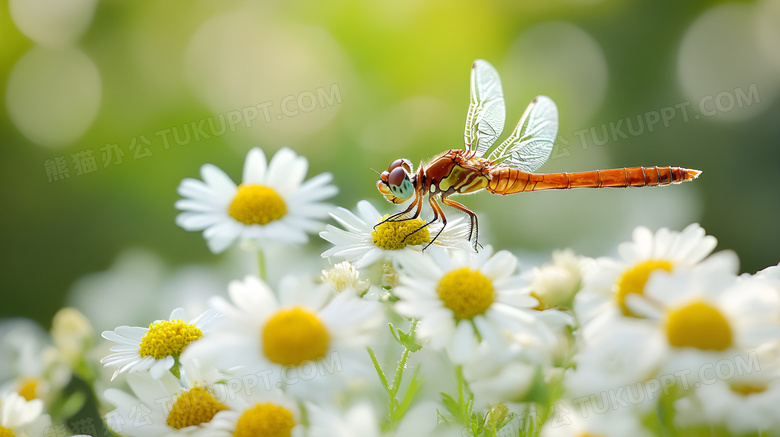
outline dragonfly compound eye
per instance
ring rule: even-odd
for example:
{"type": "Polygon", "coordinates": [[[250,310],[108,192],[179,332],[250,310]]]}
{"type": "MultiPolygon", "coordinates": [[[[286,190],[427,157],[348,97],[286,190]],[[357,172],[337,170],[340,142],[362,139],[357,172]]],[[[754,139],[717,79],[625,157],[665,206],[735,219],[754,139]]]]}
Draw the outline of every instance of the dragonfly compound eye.
{"type": "Polygon", "coordinates": [[[405,168],[403,166],[395,168],[391,171],[388,177],[388,184],[391,191],[395,196],[402,199],[406,199],[412,196],[413,192],[413,186],[409,178],[409,176],[405,168]]]}
{"type": "Polygon", "coordinates": [[[395,169],[402,166],[404,160],[402,159],[397,159],[391,163],[388,169],[388,171],[392,172],[395,169]]]}
{"type": "Polygon", "coordinates": [[[389,172],[391,172],[395,169],[400,167],[405,168],[407,172],[411,173],[412,171],[412,167],[411,162],[407,159],[398,159],[391,163],[388,169],[389,172]]]}
{"type": "Polygon", "coordinates": [[[397,167],[390,172],[387,180],[390,186],[394,185],[398,186],[402,184],[403,180],[408,179],[408,176],[404,168],[400,167],[397,167]]]}

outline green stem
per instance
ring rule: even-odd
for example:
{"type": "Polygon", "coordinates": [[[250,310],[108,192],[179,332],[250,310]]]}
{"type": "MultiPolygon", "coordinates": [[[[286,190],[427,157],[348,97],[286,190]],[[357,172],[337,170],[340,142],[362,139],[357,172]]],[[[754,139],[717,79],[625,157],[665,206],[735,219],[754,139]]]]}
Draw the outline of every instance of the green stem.
{"type": "Polygon", "coordinates": [[[394,400],[400,387],[401,379],[402,381],[403,372],[406,367],[406,363],[411,352],[407,349],[404,349],[402,356],[398,363],[393,379],[393,384],[389,392],[391,399],[394,400]]]}
{"type": "MultiPolygon", "coordinates": [[[[397,419],[400,419],[395,417],[399,404],[396,397],[402,381],[403,373],[406,368],[407,361],[411,352],[407,347],[405,347],[397,366],[393,379],[393,383],[389,391],[390,404],[389,409],[389,415],[391,422],[391,426],[394,426],[397,419]]],[[[412,322],[408,332],[409,338],[414,338],[414,334],[419,320],[415,319],[412,322]]]]}
{"type": "Polygon", "coordinates": [[[482,337],[480,332],[475,323],[473,319],[470,322],[471,326],[472,324],[473,331],[476,337],[477,341],[478,344],[482,342],[482,337]]]}
{"type": "Polygon", "coordinates": [[[663,394],[659,401],[660,419],[663,436],[673,437],[677,436],[674,420],[675,413],[674,406],[674,402],[677,396],[677,388],[672,386],[668,393],[663,394]]]}
{"type": "Polygon", "coordinates": [[[404,370],[406,369],[409,355],[420,348],[414,346],[415,331],[419,320],[413,319],[407,335],[401,332],[401,339],[395,332],[391,323],[390,328],[396,341],[403,346],[404,350],[398,363],[393,378],[391,385],[381,367],[375,353],[371,347],[367,347],[367,351],[384,388],[387,391],[389,400],[388,405],[388,412],[385,420],[382,425],[383,430],[387,431],[394,428],[403,416],[411,401],[410,395],[412,398],[418,387],[411,387],[415,385],[416,373],[413,377],[409,390],[404,398],[404,402],[399,402],[397,397],[401,384],[404,370]],[[412,348],[409,347],[410,343],[412,348]]]}
{"type": "Polygon", "coordinates": [[[175,360],[174,365],[171,367],[170,371],[177,379],[181,379],[181,377],[179,365],[179,359],[175,355],[174,360],[175,360]]]}
{"type": "Polygon", "coordinates": [[[466,390],[468,390],[463,376],[462,365],[456,365],[455,368],[456,377],[458,392],[458,405],[461,423],[461,425],[472,431],[479,428],[480,424],[473,422],[470,401],[466,401],[466,390]]]}
{"type": "Polygon", "coordinates": [[[309,421],[308,412],[305,405],[302,401],[298,401],[298,405],[300,413],[300,423],[305,426],[304,427],[308,428],[309,424],[309,421]]]}
{"type": "Polygon", "coordinates": [[[457,382],[458,388],[458,404],[461,410],[465,412],[465,408],[463,388],[464,382],[462,372],[462,366],[458,364],[455,368],[457,382]]]}
{"type": "Polygon", "coordinates": [[[265,258],[262,250],[258,248],[258,258],[259,276],[262,281],[266,282],[267,280],[266,267],[265,262],[265,258]]]}

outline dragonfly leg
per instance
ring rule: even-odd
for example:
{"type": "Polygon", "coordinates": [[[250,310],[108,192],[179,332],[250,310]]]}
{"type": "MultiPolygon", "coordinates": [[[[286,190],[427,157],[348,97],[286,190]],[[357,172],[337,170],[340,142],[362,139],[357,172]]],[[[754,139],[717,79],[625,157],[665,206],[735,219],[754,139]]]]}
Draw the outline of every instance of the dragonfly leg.
{"type": "Polygon", "coordinates": [[[435,242],[446,226],[447,220],[441,207],[435,200],[433,194],[429,194],[429,202],[434,212],[434,218],[428,224],[435,222],[440,216],[442,221],[442,226],[440,229],[427,245],[423,248],[423,252],[428,247],[435,242]]]}
{"type": "Polygon", "coordinates": [[[442,201],[445,205],[453,207],[462,211],[469,215],[470,219],[470,227],[468,236],[468,240],[471,241],[473,235],[474,239],[473,247],[476,251],[478,246],[482,247],[478,242],[478,235],[479,229],[478,222],[478,218],[476,214],[464,205],[456,201],[448,199],[448,196],[442,196],[442,201]]]}
{"type": "MultiPolygon", "coordinates": [[[[422,225],[416,229],[405,236],[402,242],[405,242],[407,238],[438,220],[440,213],[446,225],[446,220],[444,217],[440,207],[433,199],[433,195],[432,192],[429,196],[429,202],[433,209],[434,215],[433,219],[422,225]]],[[[437,234],[432,241],[427,244],[423,250],[435,241],[439,234],[437,234]]],[[[441,233],[441,230],[438,232],[441,233]]]]}
{"type": "Polygon", "coordinates": [[[415,199],[406,210],[391,215],[385,219],[374,225],[374,230],[378,226],[386,222],[397,222],[409,220],[414,219],[418,217],[421,211],[422,207],[422,197],[417,192],[415,199]],[[416,208],[416,210],[413,215],[402,219],[397,219],[409,213],[416,208]]]}

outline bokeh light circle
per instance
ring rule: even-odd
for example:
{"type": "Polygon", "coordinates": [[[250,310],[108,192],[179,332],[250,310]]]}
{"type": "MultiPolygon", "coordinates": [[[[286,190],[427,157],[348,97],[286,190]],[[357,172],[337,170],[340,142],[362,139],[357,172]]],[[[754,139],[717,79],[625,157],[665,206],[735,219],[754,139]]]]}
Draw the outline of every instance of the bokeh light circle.
{"type": "Polygon", "coordinates": [[[753,117],[769,106],[765,102],[771,100],[778,90],[780,76],[767,59],[760,51],[756,39],[756,6],[747,4],[725,4],[710,9],[704,13],[692,24],[683,37],[677,57],[677,74],[684,93],[690,100],[692,108],[710,119],[718,121],[741,121],[753,117]]]}
{"type": "MultiPolygon", "coordinates": [[[[506,96],[526,95],[532,97],[539,94],[546,94],[553,98],[570,126],[580,126],[591,119],[602,103],[606,94],[608,79],[608,70],[605,56],[598,42],[585,31],[573,24],[566,22],[548,22],[531,27],[518,38],[510,49],[506,70],[500,69],[506,96]]],[[[507,126],[513,126],[515,122],[511,116],[507,119],[507,126]]],[[[507,105],[513,105],[512,101],[508,98],[507,105]]]]}
{"type": "Polygon", "coordinates": [[[97,1],[93,0],[9,0],[9,12],[14,23],[24,35],[41,45],[52,47],[72,44],[85,32],[92,20],[97,1]]]}
{"type": "Polygon", "coordinates": [[[28,52],[12,67],[7,83],[6,102],[10,118],[23,135],[31,141],[47,148],[61,148],[73,143],[88,129],[96,117],[100,104],[102,92],[100,73],[95,65],[87,55],[75,48],[53,50],[37,46],[28,52]]]}

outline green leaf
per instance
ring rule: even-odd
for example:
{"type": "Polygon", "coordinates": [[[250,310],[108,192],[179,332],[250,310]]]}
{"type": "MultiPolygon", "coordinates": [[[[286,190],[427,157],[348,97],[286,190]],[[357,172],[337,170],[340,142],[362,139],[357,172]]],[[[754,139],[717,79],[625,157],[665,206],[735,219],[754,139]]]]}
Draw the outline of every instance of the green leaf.
{"type": "Polygon", "coordinates": [[[389,392],[390,391],[390,387],[386,377],[383,372],[376,356],[372,348],[367,346],[367,350],[374,365],[376,371],[385,390],[389,392]]]}
{"type": "Polygon", "coordinates": [[[499,430],[503,428],[511,422],[517,417],[516,413],[511,412],[498,424],[497,429],[499,430]]]}
{"type": "Polygon", "coordinates": [[[399,329],[398,333],[400,337],[400,342],[402,346],[403,346],[411,352],[415,352],[421,349],[422,345],[417,343],[415,334],[410,335],[404,332],[399,329]]]}
{"type": "Polygon", "coordinates": [[[437,425],[439,425],[441,423],[451,424],[451,421],[446,417],[437,409],[437,425]]]}
{"type": "Polygon", "coordinates": [[[468,426],[473,436],[480,436],[484,434],[486,429],[485,430],[484,421],[481,415],[471,412],[470,423],[468,426]]]}
{"type": "Polygon", "coordinates": [[[442,398],[442,403],[453,418],[456,422],[460,424],[465,425],[466,421],[463,415],[459,405],[457,401],[447,394],[442,392],[441,394],[442,398]]]}
{"type": "MultiPolygon", "coordinates": [[[[392,323],[388,323],[388,326],[390,330],[391,334],[396,341],[398,343],[403,346],[403,344],[399,338],[396,332],[396,328],[394,327],[392,323]]],[[[399,330],[398,330],[399,332],[401,331],[399,330]]]]}
{"type": "Polygon", "coordinates": [[[416,341],[416,334],[413,333],[411,327],[410,330],[411,333],[406,333],[400,329],[393,326],[391,322],[388,324],[391,333],[396,342],[411,352],[415,352],[421,349],[422,345],[416,341]]]}
{"type": "Polygon", "coordinates": [[[419,374],[420,366],[418,365],[413,373],[412,378],[404,396],[398,409],[396,414],[399,421],[403,417],[406,412],[411,404],[414,398],[419,391],[422,385],[422,380],[418,378],[419,374]]]}

